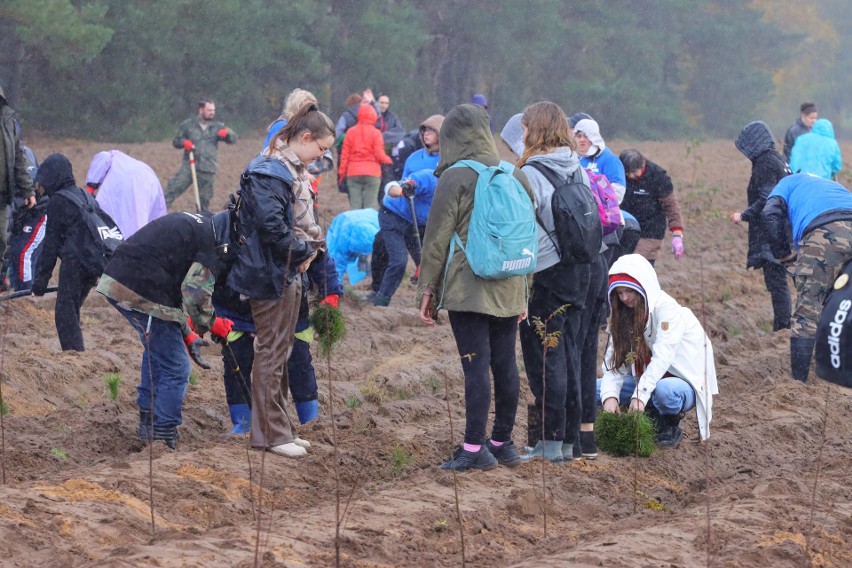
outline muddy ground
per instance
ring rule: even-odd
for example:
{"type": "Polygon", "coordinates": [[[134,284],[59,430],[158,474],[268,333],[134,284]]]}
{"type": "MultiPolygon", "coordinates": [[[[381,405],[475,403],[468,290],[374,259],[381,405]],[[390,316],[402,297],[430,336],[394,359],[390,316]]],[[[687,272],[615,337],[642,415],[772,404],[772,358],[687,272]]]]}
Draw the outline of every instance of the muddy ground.
{"type": "MultiPolygon", "coordinates": [[[[0,487],[0,566],[88,567],[149,566],[253,566],[257,508],[262,505],[261,553],[263,566],[334,566],[335,480],[330,411],[336,414],[341,482],[341,555],[345,566],[459,566],[462,558],[451,475],[436,470],[463,428],[462,373],[448,323],[429,329],[420,326],[413,307],[414,291],[407,278],[388,309],[374,308],[348,297],[341,303],[350,333],[330,363],[318,360],[322,417],[299,431],[314,444],[307,458],[294,460],[266,454],[262,496],[258,496],[260,453],[247,451],[244,439],[222,437],[230,429],[217,352],[208,348],[213,370],[194,369],[199,380],[188,389],[181,442],[176,452],[156,443],[152,454],[134,437],[138,418],[133,396],[140,369],[141,347],[130,326],[94,292],[84,304],[82,320],[87,352],[61,353],[53,326],[52,297],[9,301],[0,310],[4,337],[2,390],[11,413],[5,417],[5,484],[0,487]],[[122,375],[118,400],[111,401],[103,378],[108,372],[122,375]],[[154,535],[149,510],[149,466],[153,466],[154,535]],[[456,438],[449,437],[448,399],[456,438]]],[[[699,445],[694,411],[683,421],[686,438],[680,448],[640,460],[608,457],[547,468],[547,494],[543,502],[540,464],[458,475],[467,562],[473,566],[767,566],[852,566],[852,393],[814,378],[807,384],[793,382],[788,375],[788,332],[771,333],[771,306],[760,274],[745,270],[746,227],[729,223],[726,213],[743,208],[750,165],[728,141],[639,144],[639,148],[671,172],[687,218],[684,257],[677,262],[667,253],[657,265],[663,287],[704,319],[715,346],[721,394],[715,400],[711,442],[699,445]],[[547,539],[542,531],[547,508],[547,539]]],[[[261,142],[257,135],[222,148],[214,204],[222,205],[261,142]]],[[[41,159],[58,150],[71,157],[80,184],[94,153],[111,147],[107,144],[41,138],[29,140],[41,159]]],[[[164,182],[179,167],[180,153],[165,141],[116,147],[151,164],[164,182]]],[[[325,182],[320,193],[322,224],[347,207],[343,196],[325,182]]],[[[522,400],[515,432],[515,444],[524,445],[528,392],[522,372],[522,400]]],[[[174,205],[191,208],[189,193],[174,205]]]]}

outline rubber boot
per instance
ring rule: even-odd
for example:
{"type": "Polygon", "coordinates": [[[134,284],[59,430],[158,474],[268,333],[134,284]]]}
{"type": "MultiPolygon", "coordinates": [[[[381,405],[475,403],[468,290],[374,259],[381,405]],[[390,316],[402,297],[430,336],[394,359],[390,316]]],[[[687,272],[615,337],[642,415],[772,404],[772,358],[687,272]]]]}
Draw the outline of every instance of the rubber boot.
{"type": "Polygon", "coordinates": [[[792,336],[790,340],[791,368],[792,378],[802,382],[807,382],[812,357],[815,344],[815,337],[802,337],[792,336]]]}
{"type": "Polygon", "coordinates": [[[162,440],[170,449],[175,450],[179,437],[177,426],[155,426],[153,432],[153,440],[162,440]]]}
{"type": "Polygon", "coordinates": [[[318,416],[318,400],[314,399],[309,401],[300,402],[296,402],[295,405],[300,423],[303,425],[317,418],[318,416]]]}
{"type": "Polygon", "coordinates": [[[562,451],[563,445],[563,441],[559,440],[546,440],[544,441],[539,441],[534,448],[525,455],[521,456],[521,460],[526,461],[530,461],[537,457],[542,457],[555,464],[562,464],[564,460],[562,451]]]}
{"type": "Polygon", "coordinates": [[[251,417],[251,411],[249,405],[245,403],[241,403],[239,404],[233,404],[229,405],[229,410],[233,428],[230,434],[235,435],[242,435],[250,433],[251,417]]]}
{"type": "Polygon", "coordinates": [[[151,429],[151,412],[148,410],[139,410],[140,417],[138,435],[139,439],[144,440],[151,440],[150,427],[151,429]]]}
{"type": "Polygon", "coordinates": [[[682,417],[679,413],[672,415],[659,415],[658,421],[659,427],[657,431],[657,437],[656,441],[658,446],[662,448],[674,448],[678,446],[683,436],[682,430],[679,426],[682,417]]]}
{"type": "Polygon", "coordinates": [[[541,440],[542,430],[541,414],[536,404],[528,404],[527,407],[528,412],[527,435],[527,452],[531,451],[541,440]]]}

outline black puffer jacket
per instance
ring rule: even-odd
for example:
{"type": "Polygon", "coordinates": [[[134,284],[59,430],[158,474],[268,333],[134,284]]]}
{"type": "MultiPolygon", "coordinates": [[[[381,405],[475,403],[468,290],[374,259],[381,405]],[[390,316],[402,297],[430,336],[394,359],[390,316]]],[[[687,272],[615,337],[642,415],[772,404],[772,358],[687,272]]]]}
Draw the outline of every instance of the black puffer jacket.
{"type": "Polygon", "coordinates": [[[778,182],[790,173],[789,168],[781,155],[777,152],[772,134],[768,126],[763,121],[755,121],[748,124],[742,131],[735,142],[737,149],[752,161],[752,171],[747,191],[748,208],[741,213],[742,220],[749,223],[747,263],[747,268],[760,268],[769,263],[777,263],[770,250],[769,245],[771,236],[763,218],[762,213],[767,197],[778,182]]]}
{"type": "Polygon", "coordinates": [[[45,159],[38,171],[35,181],[45,188],[45,193],[49,198],[47,209],[48,222],[46,228],[43,250],[35,268],[35,276],[33,280],[33,289],[45,289],[55,267],[57,259],[61,258],[64,263],[79,262],[81,253],[80,245],[84,236],[83,232],[88,230],[83,221],[80,209],[76,204],[57,192],[64,189],[81,192],[85,191],[76,186],[70,161],[62,154],[52,154],[45,159]]]}
{"type": "Polygon", "coordinates": [[[291,189],[293,177],[286,165],[278,160],[259,155],[248,166],[241,176],[240,205],[238,216],[239,240],[242,245],[227,280],[228,286],[238,293],[257,300],[268,300],[280,298],[285,284],[289,285],[298,274],[298,268],[313,252],[313,248],[295,235],[292,229],[294,223],[292,205],[295,199],[291,189]]]}

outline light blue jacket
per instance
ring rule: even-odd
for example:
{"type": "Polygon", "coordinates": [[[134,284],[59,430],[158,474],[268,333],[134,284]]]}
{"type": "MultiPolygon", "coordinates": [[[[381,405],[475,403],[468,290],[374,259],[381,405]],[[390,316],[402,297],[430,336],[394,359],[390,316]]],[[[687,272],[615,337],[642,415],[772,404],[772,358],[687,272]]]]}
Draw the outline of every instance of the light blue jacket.
{"type": "MultiPolygon", "coordinates": [[[[434,168],[429,168],[415,172],[401,181],[410,180],[415,182],[416,186],[414,198],[415,211],[418,225],[425,226],[427,221],[438,180],[434,173],[434,168]]],[[[383,199],[383,206],[408,222],[412,222],[410,203],[407,197],[392,197],[386,194],[383,199]]]]}
{"type": "Polygon", "coordinates": [[[842,168],[842,158],[839,146],[835,139],[832,123],[827,119],[818,119],[814,124],[810,132],[797,137],[793,146],[790,159],[790,167],[793,173],[808,173],[831,180],[842,168]]]}

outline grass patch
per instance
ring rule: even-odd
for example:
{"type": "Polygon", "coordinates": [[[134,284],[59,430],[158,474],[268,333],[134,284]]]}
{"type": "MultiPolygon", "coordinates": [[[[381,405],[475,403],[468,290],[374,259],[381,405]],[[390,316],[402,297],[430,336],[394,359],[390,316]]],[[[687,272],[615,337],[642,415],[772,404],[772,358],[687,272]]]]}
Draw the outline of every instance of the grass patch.
{"type": "Polygon", "coordinates": [[[5,399],[6,398],[0,397],[0,415],[5,416],[11,414],[11,408],[5,399]]]}
{"type": "Polygon", "coordinates": [[[443,386],[443,382],[435,375],[431,375],[426,379],[426,384],[430,389],[433,396],[438,395],[441,390],[443,386]]]}
{"type": "Polygon", "coordinates": [[[62,461],[66,461],[68,456],[66,451],[60,448],[54,447],[51,450],[51,454],[58,459],[62,461]]]}
{"type": "Polygon", "coordinates": [[[731,338],[736,337],[741,335],[743,330],[742,331],[742,326],[738,325],[733,325],[728,329],[728,333],[731,338]]]}
{"type": "Polygon", "coordinates": [[[189,384],[193,386],[197,385],[199,382],[199,377],[196,371],[192,370],[189,376],[189,384]]]}
{"type": "Polygon", "coordinates": [[[362,403],[360,399],[356,395],[351,395],[345,399],[345,403],[348,408],[353,409],[360,407],[362,403]]]}
{"type": "Polygon", "coordinates": [[[763,320],[759,322],[759,327],[762,331],[766,333],[770,333],[772,330],[772,322],[768,320],[763,320]]]}
{"type": "Polygon", "coordinates": [[[408,400],[413,398],[413,393],[409,390],[403,387],[396,388],[396,398],[399,400],[408,400]]]}
{"type": "Polygon", "coordinates": [[[391,473],[394,477],[398,477],[406,466],[411,462],[411,454],[402,446],[398,444],[391,450],[390,456],[391,462],[391,473]]]}
{"type": "Polygon", "coordinates": [[[449,524],[447,519],[440,518],[442,519],[437,519],[433,522],[432,529],[434,533],[440,533],[444,532],[449,528],[449,524]]]}
{"type": "Polygon", "coordinates": [[[377,385],[373,379],[369,379],[366,385],[362,386],[359,390],[364,399],[375,404],[382,404],[385,399],[385,392],[377,385]]]}
{"type": "Polygon", "coordinates": [[[727,290],[726,290],[722,292],[720,299],[722,302],[726,302],[730,300],[732,296],[731,292],[727,290]]]}
{"type": "Polygon", "coordinates": [[[595,422],[595,437],[597,444],[602,451],[614,456],[636,455],[638,435],[638,453],[640,457],[648,457],[656,451],[654,425],[648,416],[643,413],[635,412],[623,412],[619,413],[605,412],[600,412],[595,422]]]}

